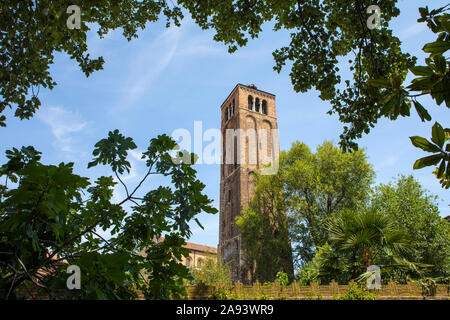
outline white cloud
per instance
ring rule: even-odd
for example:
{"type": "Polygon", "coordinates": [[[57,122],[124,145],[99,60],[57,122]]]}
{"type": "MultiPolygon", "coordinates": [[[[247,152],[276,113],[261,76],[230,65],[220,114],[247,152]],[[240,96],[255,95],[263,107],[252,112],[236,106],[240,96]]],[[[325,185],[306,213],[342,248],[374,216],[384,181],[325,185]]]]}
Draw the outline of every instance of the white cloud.
{"type": "Polygon", "coordinates": [[[130,108],[152,89],[153,84],[157,83],[161,75],[175,60],[182,61],[188,57],[194,57],[202,60],[206,54],[206,56],[221,54],[227,55],[226,47],[216,44],[208,34],[198,36],[193,32],[193,28],[197,28],[192,19],[186,18],[181,27],[171,26],[151,41],[142,45],[142,42],[138,42],[139,52],[126,59],[127,66],[129,71],[123,82],[123,86],[116,107],[110,110],[123,110],[123,108],[130,108]]]}
{"type": "Polygon", "coordinates": [[[150,89],[152,84],[158,77],[168,66],[172,60],[177,49],[180,36],[180,28],[176,27],[171,27],[151,42],[143,47],[138,54],[129,59],[129,72],[124,84],[124,90],[117,106],[119,109],[132,107],[135,102],[145,93],[150,89]]]}
{"type": "Polygon", "coordinates": [[[427,30],[427,25],[424,23],[414,23],[410,26],[400,31],[399,38],[403,41],[410,38],[415,37],[419,34],[427,30]]]}
{"type": "Polygon", "coordinates": [[[183,58],[187,56],[196,56],[194,57],[207,56],[221,54],[225,55],[228,54],[227,47],[223,45],[213,41],[210,37],[203,34],[200,36],[193,36],[190,34],[182,37],[178,49],[175,54],[177,58],[183,58]]]}
{"type": "Polygon", "coordinates": [[[388,155],[384,160],[379,163],[375,164],[377,172],[378,171],[385,168],[392,167],[396,165],[400,159],[400,156],[398,155],[388,155]]]}
{"type": "Polygon", "coordinates": [[[49,126],[53,135],[55,138],[53,145],[57,148],[66,153],[75,153],[76,151],[73,146],[73,139],[72,134],[82,131],[88,126],[88,122],[83,120],[79,114],[58,106],[56,107],[46,107],[41,110],[38,115],[38,118],[49,126]]]}
{"type": "Polygon", "coordinates": [[[142,159],[143,153],[141,151],[137,150],[131,150],[127,152],[129,153],[129,155],[134,159],[137,161],[142,162],[147,161],[144,159],[146,158],[142,159]]]}

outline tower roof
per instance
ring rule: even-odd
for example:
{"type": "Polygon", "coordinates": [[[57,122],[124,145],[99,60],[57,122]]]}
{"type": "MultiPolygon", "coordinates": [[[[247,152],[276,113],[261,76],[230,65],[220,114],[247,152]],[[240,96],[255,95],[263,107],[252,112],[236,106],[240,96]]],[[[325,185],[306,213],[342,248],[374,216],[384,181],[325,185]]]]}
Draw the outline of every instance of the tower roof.
{"type": "Polygon", "coordinates": [[[258,89],[257,88],[254,84],[246,85],[244,85],[240,83],[238,83],[233,89],[223,102],[221,105],[221,108],[223,105],[238,87],[243,87],[254,90],[261,92],[265,94],[271,95],[271,96],[275,97],[275,95],[271,93],[258,89]]]}

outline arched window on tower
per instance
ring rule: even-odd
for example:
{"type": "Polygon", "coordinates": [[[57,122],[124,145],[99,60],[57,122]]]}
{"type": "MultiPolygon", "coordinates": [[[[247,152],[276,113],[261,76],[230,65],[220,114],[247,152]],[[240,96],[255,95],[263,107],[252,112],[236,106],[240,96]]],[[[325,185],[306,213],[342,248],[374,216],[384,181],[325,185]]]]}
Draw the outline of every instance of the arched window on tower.
{"type": "Polygon", "coordinates": [[[266,115],[267,115],[267,102],[268,101],[264,100],[262,102],[262,113],[266,115]]]}
{"type": "Polygon", "coordinates": [[[261,99],[257,98],[255,100],[255,110],[256,112],[260,112],[260,100],[261,99]]]}
{"type": "Polygon", "coordinates": [[[232,114],[233,116],[235,113],[235,99],[233,99],[231,104],[232,114]]]}
{"type": "Polygon", "coordinates": [[[248,108],[249,110],[253,110],[253,98],[250,94],[248,97],[248,108]]]}

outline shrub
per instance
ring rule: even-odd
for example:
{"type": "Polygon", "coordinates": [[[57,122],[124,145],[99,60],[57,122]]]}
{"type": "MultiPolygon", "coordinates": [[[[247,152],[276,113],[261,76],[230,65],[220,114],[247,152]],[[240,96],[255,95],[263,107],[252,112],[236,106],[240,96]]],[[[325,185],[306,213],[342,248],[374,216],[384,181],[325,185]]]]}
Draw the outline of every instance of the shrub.
{"type": "Polygon", "coordinates": [[[313,282],[320,284],[319,274],[319,270],[318,270],[312,266],[309,265],[299,270],[297,276],[298,280],[297,280],[299,285],[309,285],[313,282]]]}
{"type": "Polygon", "coordinates": [[[281,271],[276,274],[276,276],[275,281],[279,283],[280,285],[285,286],[289,284],[289,279],[287,274],[281,271]]]}
{"type": "Polygon", "coordinates": [[[422,295],[423,297],[430,296],[434,296],[436,295],[437,283],[435,279],[431,278],[423,278],[418,281],[419,283],[422,287],[422,295]]]}
{"type": "Polygon", "coordinates": [[[194,280],[194,284],[202,284],[213,288],[213,293],[208,297],[211,299],[224,300],[230,298],[230,293],[229,289],[232,285],[231,278],[231,273],[229,265],[222,262],[221,258],[208,258],[202,265],[201,269],[193,269],[192,273],[194,280]]]}
{"type": "Polygon", "coordinates": [[[361,281],[356,283],[354,282],[350,282],[349,286],[349,290],[344,294],[337,298],[337,300],[376,300],[376,299],[378,295],[374,293],[369,291],[367,287],[365,282],[361,281]]]}
{"type": "Polygon", "coordinates": [[[222,288],[215,288],[213,292],[209,297],[209,299],[218,300],[224,300],[231,299],[230,292],[228,289],[222,288]]]}
{"type": "Polygon", "coordinates": [[[226,288],[231,286],[231,273],[229,265],[222,262],[221,258],[208,258],[202,265],[200,269],[193,269],[192,272],[193,277],[196,284],[201,283],[208,286],[216,287],[217,289],[222,288],[226,288]]]}

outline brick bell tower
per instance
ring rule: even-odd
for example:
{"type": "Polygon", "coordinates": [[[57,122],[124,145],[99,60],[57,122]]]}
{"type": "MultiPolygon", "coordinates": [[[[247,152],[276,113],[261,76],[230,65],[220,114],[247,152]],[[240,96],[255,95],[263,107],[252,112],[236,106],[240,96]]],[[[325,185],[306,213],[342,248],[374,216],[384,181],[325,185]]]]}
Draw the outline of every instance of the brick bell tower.
{"type": "Polygon", "coordinates": [[[278,131],[275,104],[275,95],[260,90],[254,85],[248,85],[237,84],[221,106],[222,159],[221,168],[220,201],[219,252],[224,262],[231,264],[232,278],[233,282],[238,281],[248,284],[249,272],[246,268],[245,258],[240,233],[234,221],[244,208],[248,206],[254,191],[253,176],[254,171],[258,169],[267,170],[277,170],[279,151],[278,131]],[[271,169],[264,169],[267,164],[272,164],[271,169]]]}

